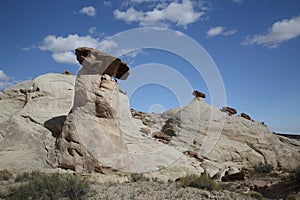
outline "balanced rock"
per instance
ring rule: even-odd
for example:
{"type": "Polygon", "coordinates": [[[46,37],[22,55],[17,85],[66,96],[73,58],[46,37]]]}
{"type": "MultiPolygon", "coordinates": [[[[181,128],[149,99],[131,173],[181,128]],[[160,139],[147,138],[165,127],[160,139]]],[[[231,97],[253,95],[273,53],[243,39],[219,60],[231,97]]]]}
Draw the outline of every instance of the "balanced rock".
{"type": "Polygon", "coordinates": [[[129,70],[128,66],[124,62],[119,59],[95,49],[86,47],[80,47],[75,50],[78,62],[84,67],[85,67],[90,70],[91,75],[92,74],[97,74],[102,75],[107,74],[116,78],[123,80],[127,79],[127,78],[129,74],[129,70]]]}
{"type": "Polygon", "coordinates": [[[248,114],[244,113],[241,113],[241,117],[242,117],[248,120],[251,120],[251,118],[248,114]]]}
{"type": "Polygon", "coordinates": [[[75,92],[72,110],[68,115],[61,134],[57,141],[56,150],[57,159],[56,162],[52,162],[52,166],[79,171],[85,171],[89,172],[94,171],[103,172],[103,169],[116,169],[120,170],[127,166],[126,161],[128,161],[127,155],[122,152],[128,152],[122,137],[122,133],[120,129],[118,120],[119,96],[120,93],[116,81],[110,75],[120,78],[125,74],[117,69],[129,68],[124,63],[119,60],[101,52],[92,49],[80,48],[76,50],[77,57],[82,66],[77,76],[75,86],[75,92]],[[114,69],[114,74],[106,73],[107,69],[114,69]]]}
{"type": "Polygon", "coordinates": [[[221,111],[224,112],[226,112],[232,115],[236,114],[237,113],[236,109],[229,107],[222,107],[221,111]]]}
{"type": "MultiPolygon", "coordinates": [[[[108,62],[108,60],[114,57],[90,49],[82,48],[77,50],[77,55],[83,66],[76,77],[75,90],[73,105],[71,112],[69,113],[63,126],[62,132],[56,142],[55,156],[48,156],[56,159],[48,160],[53,167],[57,167],[74,170],[78,172],[100,172],[105,173],[113,170],[129,172],[149,172],[156,171],[163,167],[170,167],[181,168],[188,172],[201,173],[203,170],[199,167],[195,168],[190,166],[191,162],[178,151],[146,135],[143,130],[147,128],[144,124],[144,113],[136,112],[140,118],[134,119],[130,110],[128,99],[125,94],[119,91],[118,85],[111,74],[102,73],[108,62]],[[93,56],[85,54],[92,52],[93,56]],[[87,60],[82,59],[81,54],[85,59],[87,60]],[[85,63],[86,60],[90,61],[85,63]]],[[[119,61],[120,67],[116,63],[112,66],[119,70],[124,65],[119,61]]],[[[147,132],[153,132],[158,131],[158,128],[152,128],[147,132]]],[[[168,142],[170,138],[165,136],[164,141],[168,142]]]]}
{"type": "Polygon", "coordinates": [[[205,94],[196,90],[194,90],[192,94],[193,95],[196,97],[199,97],[204,98],[207,96],[205,94]]]}
{"type": "Polygon", "coordinates": [[[67,75],[74,75],[72,73],[66,70],[65,69],[62,73],[62,74],[67,75]]]}

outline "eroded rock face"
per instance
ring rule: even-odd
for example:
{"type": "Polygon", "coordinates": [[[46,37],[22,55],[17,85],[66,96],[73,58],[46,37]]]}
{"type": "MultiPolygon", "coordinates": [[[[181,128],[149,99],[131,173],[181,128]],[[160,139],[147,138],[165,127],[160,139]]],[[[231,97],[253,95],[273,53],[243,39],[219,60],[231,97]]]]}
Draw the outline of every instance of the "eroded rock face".
{"type": "MultiPolygon", "coordinates": [[[[58,138],[56,148],[57,161],[53,162],[53,166],[62,168],[75,170],[80,172],[84,171],[89,172],[95,171],[98,172],[108,168],[121,170],[128,165],[125,163],[129,160],[123,152],[127,152],[117,118],[118,116],[119,90],[116,81],[112,77],[105,73],[101,74],[100,72],[107,64],[113,57],[107,55],[100,52],[95,52],[91,49],[91,53],[98,54],[95,60],[96,64],[86,63],[86,60],[80,61],[84,67],[78,72],[75,84],[75,92],[72,110],[67,117],[61,136],[58,138]]],[[[77,57],[80,52],[85,59],[86,57],[85,50],[77,50],[77,57]]],[[[114,64],[113,67],[119,68],[117,64],[114,64]]],[[[120,61],[119,65],[124,65],[120,61]]]]}
{"type": "Polygon", "coordinates": [[[50,154],[55,158],[55,154],[49,152],[55,147],[56,138],[60,135],[64,121],[72,106],[72,99],[74,88],[75,77],[71,75],[69,76],[58,74],[46,74],[31,80],[25,81],[6,89],[0,93],[0,169],[8,169],[13,172],[23,170],[43,170],[51,168],[48,162],[50,154]]]}

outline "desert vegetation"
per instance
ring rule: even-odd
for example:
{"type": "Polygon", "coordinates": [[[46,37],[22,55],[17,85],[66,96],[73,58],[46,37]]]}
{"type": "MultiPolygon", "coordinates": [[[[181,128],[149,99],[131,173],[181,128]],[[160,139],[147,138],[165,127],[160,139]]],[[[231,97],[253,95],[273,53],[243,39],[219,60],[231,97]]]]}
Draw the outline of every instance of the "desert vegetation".
{"type": "Polygon", "coordinates": [[[255,176],[256,175],[260,176],[265,175],[267,175],[273,172],[274,170],[274,166],[271,164],[265,164],[261,163],[257,165],[255,165],[254,164],[253,169],[251,173],[251,174],[255,176]]]}
{"type": "Polygon", "coordinates": [[[64,199],[64,198],[73,200],[86,199],[92,192],[89,182],[85,179],[80,178],[76,176],[68,174],[60,174],[56,173],[52,174],[48,174],[40,172],[34,172],[30,173],[26,172],[17,176],[15,180],[15,184],[8,189],[4,194],[2,193],[1,197],[7,199],[17,200],[22,199],[64,199]]]}
{"type": "MultiPolygon", "coordinates": [[[[251,185],[247,185],[247,181],[228,182],[224,183],[216,181],[204,175],[189,175],[180,178],[175,181],[163,181],[156,177],[149,177],[142,173],[134,173],[127,175],[128,181],[121,183],[117,182],[107,182],[103,183],[100,179],[97,181],[88,177],[66,173],[61,174],[57,173],[45,173],[36,171],[30,172],[25,172],[14,177],[7,169],[0,172],[0,199],[72,199],[162,199],[248,199],[265,199],[272,190],[268,191],[246,190],[251,185]]],[[[248,180],[260,181],[272,176],[272,166],[259,165],[254,168],[260,176],[252,176],[248,180]]],[[[300,168],[298,167],[292,171],[289,175],[285,177],[287,181],[295,182],[299,181],[300,168]]],[[[299,198],[299,193],[296,191],[289,191],[283,198],[293,200],[299,198]]],[[[277,186],[276,190],[281,190],[277,186]]]]}

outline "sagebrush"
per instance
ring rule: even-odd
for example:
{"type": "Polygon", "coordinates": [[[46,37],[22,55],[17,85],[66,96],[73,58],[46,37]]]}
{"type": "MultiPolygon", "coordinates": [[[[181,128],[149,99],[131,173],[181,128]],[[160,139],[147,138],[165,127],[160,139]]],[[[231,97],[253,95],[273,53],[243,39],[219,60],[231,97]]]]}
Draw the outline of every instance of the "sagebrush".
{"type": "Polygon", "coordinates": [[[47,174],[39,172],[34,172],[29,174],[27,173],[20,176],[15,180],[19,182],[23,182],[19,186],[11,188],[8,195],[7,194],[7,199],[71,199],[73,200],[86,199],[92,191],[90,187],[90,183],[85,179],[72,175],[65,175],[54,173],[56,174],[47,174]]]}
{"type": "Polygon", "coordinates": [[[204,175],[199,176],[195,175],[191,175],[184,177],[180,179],[181,186],[184,187],[191,187],[208,190],[210,191],[212,190],[216,190],[218,189],[218,185],[215,181],[204,175]]]}

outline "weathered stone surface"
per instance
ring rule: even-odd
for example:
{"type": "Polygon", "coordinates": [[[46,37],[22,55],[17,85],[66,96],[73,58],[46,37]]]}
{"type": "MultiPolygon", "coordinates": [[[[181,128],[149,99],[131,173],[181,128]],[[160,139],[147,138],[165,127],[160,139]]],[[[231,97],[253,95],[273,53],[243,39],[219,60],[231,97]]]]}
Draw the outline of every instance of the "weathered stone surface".
{"type": "Polygon", "coordinates": [[[196,97],[206,98],[205,97],[207,96],[205,94],[199,91],[195,90],[194,90],[192,94],[193,95],[196,97]]]}
{"type": "Polygon", "coordinates": [[[158,131],[158,132],[153,133],[152,137],[159,140],[160,141],[166,144],[170,142],[171,141],[171,137],[162,132],[158,131]]]}
{"type": "Polygon", "coordinates": [[[102,75],[107,74],[116,78],[124,80],[128,77],[129,73],[129,69],[127,65],[119,59],[104,53],[98,50],[92,48],[84,47],[80,47],[75,50],[77,58],[77,59],[81,65],[87,68],[89,68],[91,73],[96,74],[102,75]]]}
{"type": "Polygon", "coordinates": [[[99,171],[103,172],[102,168],[109,168],[121,170],[125,166],[128,159],[123,152],[126,152],[127,150],[122,138],[122,134],[119,128],[117,119],[119,90],[116,81],[106,74],[104,75],[96,74],[91,74],[91,69],[85,65],[79,72],[75,84],[75,94],[73,104],[72,111],[67,117],[61,136],[58,138],[56,147],[57,161],[53,166],[57,166],[62,168],[90,172],[95,171],[99,171]]]}
{"type": "Polygon", "coordinates": [[[34,79],[23,82],[9,88],[0,93],[0,169],[9,169],[9,171],[28,170],[43,170],[51,167],[47,162],[47,156],[54,145],[56,138],[60,132],[65,117],[72,107],[72,100],[75,78],[74,76],[67,76],[60,74],[45,74],[34,79]]]}
{"type": "Polygon", "coordinates": [[[116,81],[108,75],[93,74],[91,69],[83,67],[78,74],[75,85],[75,77],[58,74],[47,74],[19,84],[0,92],[0,169],[19,170],[43,170],[51,167],[56,168],[70,169],[79,172],[104,172],[115,170],[130,172],[142,172],[152,176],[158,176],[165,180],[178,178],[192,173],[199,174],[204,172],[209,176],[220,180],[226,174],[234,174],[240,172],[242,168],[247,168],[260,163],[272,164],[276,169],[292,169],[300,165],[300,142],[284,137],[275,135],[269,131],[268,127],[260,122],[255,122],[236,116],[230,116],[214,107],[209,105],[201,98],[196,98],[187,105],[182,107],[169,110],[162,114],[149,114],[130,110],[128,98],[124,93],[120,92],[116,81]],[[160,131],[170,138],[169,142],[163,143],[152,137],[150,133],[155,133],[160,131]],[[148,123],[146,127],[143,123],[146,119],[148,123]]]}

